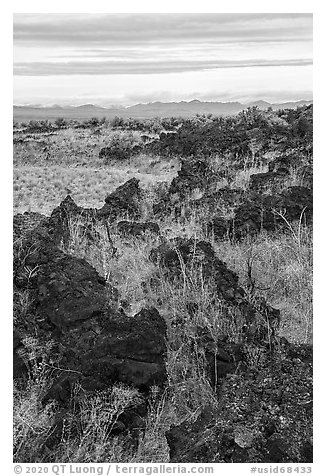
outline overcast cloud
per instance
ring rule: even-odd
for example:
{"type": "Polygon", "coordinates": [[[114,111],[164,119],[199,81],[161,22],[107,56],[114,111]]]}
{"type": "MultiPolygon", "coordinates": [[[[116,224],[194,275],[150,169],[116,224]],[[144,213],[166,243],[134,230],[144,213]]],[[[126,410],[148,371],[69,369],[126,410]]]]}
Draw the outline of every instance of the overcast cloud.
{"type": "MultiPolygon", "coordinates": [[[[212,90],[212,81],[216,81],[215,89],[217,96],[225,91],[231,75],[235,96],[245,89],[257,92],[270,91],[271,96],[276,90],[290,91],[290,78],[296,77],[295,91],[312,91],[312,15],[306,14],[14,14],[14,74],[16,78],[14,96],[16,102],[29,102],[37,97],[28,77],[36,78],[40,98],[66,100],[73,84],[78,97],[84,97],[96,82],[102,89],[98,95],[102,97],[124,98],[131,94],[136,97],[166,90],[166,84],[170,82],[172,77],[196,91],[200,83],[202,96],[212,90]],[[75,79],[77,75],[83,79],[77,85],[75,79]],[[155,86],[150,84],[155,75],[155,86]],[[104,76],[106,84],[99,80],[104,76]],[[248,69],[254,74],[248,75],[248,69]],[[56,78],[63,78],[59,83],[56,78]]],[[[183,98],[182,87],[174,82],[173,88],[181,101],[190,92],[185,89],[183,98]]]]}

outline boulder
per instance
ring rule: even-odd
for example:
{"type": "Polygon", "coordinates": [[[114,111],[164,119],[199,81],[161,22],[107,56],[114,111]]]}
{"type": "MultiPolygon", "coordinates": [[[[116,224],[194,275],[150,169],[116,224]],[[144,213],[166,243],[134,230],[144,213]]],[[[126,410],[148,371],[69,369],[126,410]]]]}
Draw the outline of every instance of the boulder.
{"type": "Polygon", "coordinates": [[[42,317],[53,324],[56,328],[62,332],[68,327],[76,325],[77,322],[86,320],[105,311],[108,303],[113,300],[117,299],[117,293],[97,272],[86,260],[63,254],[53,253],[49,253],[53,258],[39,268],[36,287],[37,313],[42,317]]]}
{"type": "Polygon", "coordinates": [[[178,172],[178,175],[172,180],[169,191],[170,194],[178,193],[180,196],[184,196],[192,190],[196,188],[201,188],[205,187],[207,183],[210,179],[213,174],[213,172],[207,160],[199,159],[187,159],[181,161],[181,168],[178,172]]]}
{"type": "Polygon", "coordinates": [[[137,387],[142,390],[148,390],[153,384],[162,385],[166,379],[165,361],[166,355],[166,323],[155,308],[143,309],[133,317],[128,316],[122,311],[111,312],[97,320],[98,336],[90,336],[93,341],[88,346],[87,335],[85,339],[84,333],[80,332],[80,339],[76,343],[80,349],[76,354],[83,353],[82,372],[85,377],[84,386],[90,389],[109,386],[113,383],[120,382],[137,387]]]}
{"type": "Polygon", "coordinates": [[[303,152],[299,150],[294,151],[296,152],[288,152],[277,157],[272,160],[268,163],[268,172],[277,172],[280,168],[285,168],[289,170],[297,170],[305,166],[312,166],[312,157],[309,157],[309,154],[307,154],[307,151],[303,152]]]}
{"type": "Polygon", "coordinates": [[[69,398],[74,384],[78,381],[85,391],[105,390],[116,383],[122,383],[136,387],[143,391],[148,391],[152,385],[163,385],[166,380],[165,360],[166,356],[166,326],[163,319],[155,308],[143,309],[136,315],[132,317],[127,316],[123,311],[107,310],[105,315],[94,317],[86,321],[75,323],[74,327],[66,328],[64,333],[55,337],[61,349],[61,364],[65,370],[55,381],[45,397],[44,403],[53,398],[63,405],[69,398]]]}
{"type": "Polygon", "coordinates": [[[293,154],[289,154],[285,155],[282,155],[272,160],[268,163],[268,172],[272,172],[273,173],[277,172],[280,168],[285,168],[289,170],[291,168],[295,168],[299,165],[297,156],[293,154]]]}
{"type": "Polygon", "coordinates": [[[131,219],[138,219],[141,214],[139,206],[139,203],[142,198],[142,193],[139,184],[139,179],[132,178],[116,189],[116,190],[106,197],[104,206],[98,210],[98,216],[104,218],[111,220],[114,220],[120,217],[126,216],[131,219]]]}
{"type": "Polygon", "coordinates": [[[100,159],[104,159],[106,163],[114,162],[118,161],[119,162],[128,160],[132,154],[132,149],[129,147],[125,147],[117,145],[118,146],[105,147],[100,149],[99,156],[100,159]]]}

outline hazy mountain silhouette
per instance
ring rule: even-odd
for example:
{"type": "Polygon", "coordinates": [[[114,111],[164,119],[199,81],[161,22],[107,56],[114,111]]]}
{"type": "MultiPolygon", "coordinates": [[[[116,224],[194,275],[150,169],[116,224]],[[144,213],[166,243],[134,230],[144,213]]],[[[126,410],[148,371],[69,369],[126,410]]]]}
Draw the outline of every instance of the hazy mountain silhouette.
{"type": "Polygon", "coordinates": [[[279,104],[272,104],[266,101],[259,100],[246,104],[238,102],[206,102],[195,99],[191,101],[169,102],[162,102],[158,101],[145,104],[138,104],[127,107],[102,107],[97,105],[89,104],[78,106],[60,106],[56,105],[52,106],[14,106],[13,114],[14,120],[21,122],[32,120],[54,120],[59,117],[70,119],[85,120],[93,117],[106,118],[111,119],[116,116],[127,118],[139,118],[141,119],[159,117],[191,117],[197,114],[230,115],[236,114],[250,106],[255,106],[265,111],[270,107],[274,110],[286,108],[295,108],[299,106],[311,104],[313,101],[303,101],[287,102],[279,104]]]}

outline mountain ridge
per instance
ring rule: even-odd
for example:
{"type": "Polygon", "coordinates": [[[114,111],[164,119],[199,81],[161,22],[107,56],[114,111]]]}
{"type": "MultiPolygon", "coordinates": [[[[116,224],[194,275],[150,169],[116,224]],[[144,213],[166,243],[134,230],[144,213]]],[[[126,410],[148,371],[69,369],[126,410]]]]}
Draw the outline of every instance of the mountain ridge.
{"type": "Polygon", "coordinates": [[[13,105],[13,119],[20,122],[32,120],[54,120],[60,117],[67,119],[85,120],[94,117],[104,117],[111,119],[116,116],[124,118],[131,118],[148,119],[158,117],[191,117],[197,114],[230,115],[236,114],[249,107],[255,106],[264,111],[270,107],[274,110],[289,108],[295,108],[304,105],[308,105],[313,103],[313,101],[302,100],[279,103],[270,103],[263,100],[259,100],[248,103],[243,103],[236,101],[231,102],[209,101],[202,101],[195,99],[190,101],[168,102],[162,102],[158,101],[147,103],[141,103],[129,106],[118,106],[107,107],[91,104],[85,104],[74,106],[70,106],[54,105],[50,106],[28,105],[13,105]]]}

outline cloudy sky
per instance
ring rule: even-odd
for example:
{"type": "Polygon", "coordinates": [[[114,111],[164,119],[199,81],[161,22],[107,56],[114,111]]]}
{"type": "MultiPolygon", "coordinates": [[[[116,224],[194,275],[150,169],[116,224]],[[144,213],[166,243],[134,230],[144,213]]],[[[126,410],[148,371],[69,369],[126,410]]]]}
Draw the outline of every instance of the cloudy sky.
{"type": "Polygon", "coordinates": [[[234,100],[249,101],[259,99],[277,102],[312,98],[312,14],[248,14],[191,14],[187,13],[173,14],[36,14],[14,14],[14,104],[78,104],[93,103],[103,105],[119,104],[128,105],[140,102],[189,100],[193,99],[227,101],[234,100]]]}

